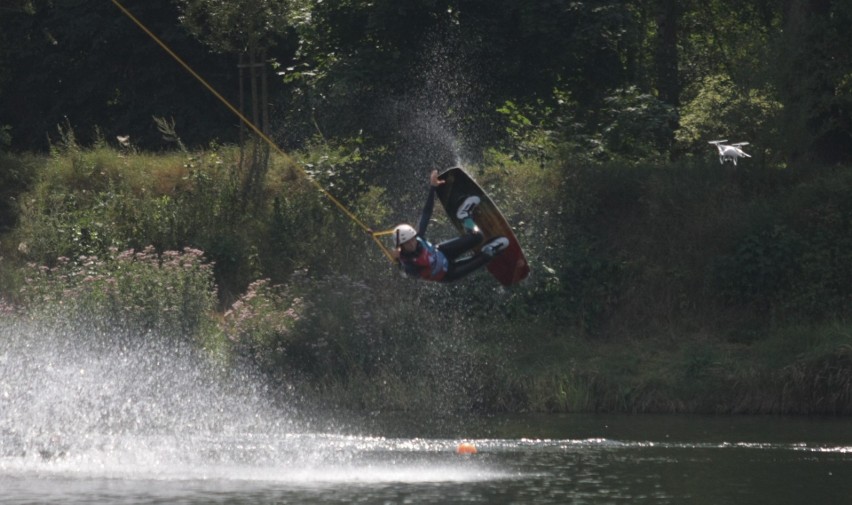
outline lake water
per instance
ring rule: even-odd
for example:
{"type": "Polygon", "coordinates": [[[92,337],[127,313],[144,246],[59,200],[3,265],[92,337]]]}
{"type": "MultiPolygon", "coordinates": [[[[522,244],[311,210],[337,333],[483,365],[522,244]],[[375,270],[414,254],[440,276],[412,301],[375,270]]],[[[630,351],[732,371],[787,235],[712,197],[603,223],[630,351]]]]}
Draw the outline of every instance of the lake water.
{"type": "Polygon", "coordinates": [[[271,406],[269,393],[257,380],[216,367],[185,348],[134,343],[98,336],[26,328],[0,322],[0,504],[28,504],[493,504],[852,504],[852,420],[821,418],[569,415],[496,416],[486,419],[456,415],[437,419],[435,413],[407,418],[377,412],[360,419],[340,412],[297,412],[271,406]],[[474,444],[478,453],[460,456],[455,450],[462,441],[474,444]]]}
{"type": "Polygon", "coordinates": [[[243,433],[159,436],[87,434],[82,440],[15,454],[7,440],[0,463],[0,486],[3,504],[85,503],[90,504],[256,504],[263,503],[326,504],[374,503],[385,504],[509,503],[552,504],[666,503],[747,504],[852,504],[852,424],[848,420],[726,417],[554,415],[497,418],[476,422],[475,432],[440,438],[318,433],[284,434],[243,433]],[[479,452],[462,456],[455,452],[460,442],[472,442],[479,452]]]}

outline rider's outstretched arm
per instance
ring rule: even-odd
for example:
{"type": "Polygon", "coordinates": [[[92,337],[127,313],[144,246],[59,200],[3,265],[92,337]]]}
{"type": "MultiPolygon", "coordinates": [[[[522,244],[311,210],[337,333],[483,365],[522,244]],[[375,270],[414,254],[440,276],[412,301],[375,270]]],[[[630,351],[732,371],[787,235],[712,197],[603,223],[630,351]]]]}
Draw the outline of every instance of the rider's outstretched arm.
{"type": "Polygon", "coordinates": [[[444,181],[438,178],[438,170],[433,170],[430,174],[430,190],[419,221],[417,231],[419,236],[425,238],[425,233],[432,215],[436,191],[436,188],[444,183],[444,181]]]}
{"type": "Polygon", "coordinates": [[[418,225],[417,232],[421,237],[425,237],[425,233],[433,212],[436,192],[436,186],[430,186],[429,194],[423,208],[418,225]]]}

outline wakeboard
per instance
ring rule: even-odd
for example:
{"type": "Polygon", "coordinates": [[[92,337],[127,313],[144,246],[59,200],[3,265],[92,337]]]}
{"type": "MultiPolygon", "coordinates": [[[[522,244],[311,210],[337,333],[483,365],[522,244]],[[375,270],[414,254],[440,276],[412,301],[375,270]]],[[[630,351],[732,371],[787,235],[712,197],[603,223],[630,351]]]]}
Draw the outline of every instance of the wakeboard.
{"type": "MultiPolygon", "coordinates": [[[[474,212],[474,221],[484,234],[485,238],[483,245],[493,238],[501,235],[509,240],[509,246],[487,264],[486,268],[502,285],[509,286],[520,282],[529,275],[530,269],[517,238],[508,222],[484,190],[460,167],[452,167],[439,174],[438,178],[445,182],[437,187],[437,194],[450,220],[461,233],[465,232],[462,222],[456,218],[456,211],[467,196],[478,195],[481,201],[474,212]]],[[[474,250],[479,252],[481,246],[474,250]]]]}

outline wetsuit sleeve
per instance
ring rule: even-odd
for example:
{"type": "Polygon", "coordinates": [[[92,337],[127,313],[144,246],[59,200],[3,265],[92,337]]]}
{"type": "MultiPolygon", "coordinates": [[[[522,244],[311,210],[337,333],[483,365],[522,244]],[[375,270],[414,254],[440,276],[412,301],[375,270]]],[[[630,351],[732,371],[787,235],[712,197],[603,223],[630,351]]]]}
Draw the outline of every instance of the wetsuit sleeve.
{"type": "Polygon", "coordinates": [[[436,189],[434,186],[430,186],[430,191],[423,209],[421,215],[417,231],[421,237],[425,237],[425,233],[433,212],[436,189]]]}

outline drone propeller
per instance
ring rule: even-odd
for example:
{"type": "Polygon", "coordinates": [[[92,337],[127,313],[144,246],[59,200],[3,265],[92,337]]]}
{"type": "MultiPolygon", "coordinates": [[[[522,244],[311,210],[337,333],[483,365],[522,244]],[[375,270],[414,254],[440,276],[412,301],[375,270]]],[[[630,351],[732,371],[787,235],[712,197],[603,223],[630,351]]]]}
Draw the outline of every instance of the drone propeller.
{"type": "Polygon", "coordinates": [[[739,147],[747,145],[749,145],[749,142],[740,142],[738,143],[730,144],[735,147],[739,147]]]}
{"type": "Polygon", "coordinates": [[[727,142],[727,140],[713,140],[715,141],[711,141],[707,142],[710,144],[718,145],[722,143],[727,142]]]}

